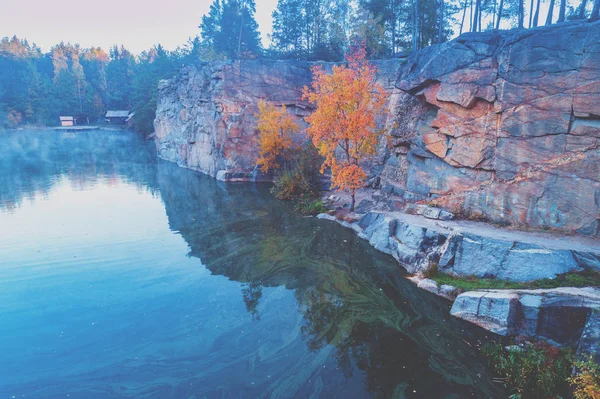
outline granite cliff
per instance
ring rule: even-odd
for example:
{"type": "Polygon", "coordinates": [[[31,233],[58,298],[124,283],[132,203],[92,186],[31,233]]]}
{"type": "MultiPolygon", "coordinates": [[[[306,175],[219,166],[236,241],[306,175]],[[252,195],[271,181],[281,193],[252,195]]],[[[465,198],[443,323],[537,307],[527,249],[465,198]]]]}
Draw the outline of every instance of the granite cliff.
{"type": "MultiPolygon", "coordinates": [[[[553,229],[596,236],[600,233],[600,23],[572,22],[556,26],[533,29],[464,34],[452,41],[427,48],[406,58],[378,62],[379,80],[390,93],[390,136],[382,140],[378,157],[371,164],[373,199],[370,206],[381,209],[406,211],[414,203],[424,203],[445,209],[459,216],[536,229],[553,229]]],[[[255,60],[206,63],[184,68],[175,79],[161,82],[155,126],[157,147],[160,157],[224,180],[259,180],[267,178],[257,173],[253,163],[257,152],[255,122],[256,105],[261,98],[286,107],[300,121],[311,112],[311,105],[301,100],[302,87],[310,82],[312,64],[307,62],[255,60]]]]}
{"type": "MultiPolygon", "coordinates": [[[[302,88],[311,83],[312,76],[311,67],[317,64],[303,61],[290,61],[254,60],[250,61],[224,61],[205,63],[183,68],[175,79],[160,81],[156,118],[154,122],[157,148],[160,156],[181,166],[196,170],[225,181],[239,180],[248,181],[271,180],[260,174],[255,163],[258,153],[256,123],[257,104],[262,99],[278,106],[285,105],[288,111],[301,126],[307,126],[302,119],[312,112],[312,105],[302,100],[302,88]]],[[[389,90],[393,89],[400,64],[397,60],[377,61],[380,83],[389,90]]],[[[330,69],[333,64],[320,64],[330,69]]]]}

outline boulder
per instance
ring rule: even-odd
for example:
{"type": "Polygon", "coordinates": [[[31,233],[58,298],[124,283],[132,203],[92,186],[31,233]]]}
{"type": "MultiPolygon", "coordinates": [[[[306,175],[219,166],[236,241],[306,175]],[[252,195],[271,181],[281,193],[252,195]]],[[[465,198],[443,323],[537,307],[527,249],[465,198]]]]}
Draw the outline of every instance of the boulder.
{"type": "Polygon", "coordinates": [[[579,351],[599,355],[600,320],[598,316],[600,307],[600,290],[596,288],[558,288],[556,289],[519,290],[487,290],[467,292],[459,295],[453,305],[451,314],[480,326],[500,335],[516,335],[524,337],[542,338],[559,345],[579,346],[579,351]]]}

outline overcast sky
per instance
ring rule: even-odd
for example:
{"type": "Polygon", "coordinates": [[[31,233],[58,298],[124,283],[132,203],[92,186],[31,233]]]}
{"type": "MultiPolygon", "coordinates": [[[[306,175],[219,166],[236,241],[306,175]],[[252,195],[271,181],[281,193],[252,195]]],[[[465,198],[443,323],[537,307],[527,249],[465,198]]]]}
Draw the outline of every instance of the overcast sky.
{"type": "MultiPolygon", "coordinates": [[[[0,37],[16,35],[36,43],[45,51],[60,41],[78,43],[85,47],[98,46],[107,49],[114,44],[122,44],[135,54],[159,42],[168,49],[173,49],[200,33],[198,26],[202,17],[209,9],[212,0],[29,0],[2,0],[2,11],[0,15],[0,37]]],[[[266,37],[271,31],[271,14],[277,4],[277,0],[255,0],[257,9],[256,16],[263,39],[263,44],[267,44],[266,37]]]]}

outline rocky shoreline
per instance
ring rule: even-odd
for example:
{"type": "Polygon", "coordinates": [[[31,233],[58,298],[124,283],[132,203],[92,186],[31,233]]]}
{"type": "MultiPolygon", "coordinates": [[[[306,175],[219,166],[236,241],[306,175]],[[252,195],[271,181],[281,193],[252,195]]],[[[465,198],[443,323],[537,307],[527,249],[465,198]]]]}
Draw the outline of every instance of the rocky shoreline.
{"type": "MultiPolygon", "coordinates": [[[[439,271],[457,276],[485,278],[494,278],[511,281],[524,282],[555,277],[560,274],[588,269],[600,270],[600,242],[594,239],[578,236],[566,236],[557,234],[525,232],[500,228],[486,223],[476,222],[434,219],[421,215],[413,215],[397,212],[370,211],[360,216],[355,222],[339,221],[344,225],[353,229],[363,238],[367,239],[375,248],[391,255],[411,273],[421,273],[435,263],[439,271]]],[[[337,217],[321,213],[320,218],[338,221],[337,217]]]]}
{"type": "MultiPolygon", "coordinates": [[[[533,29],[466,33],[455,39],[397,59],[376,61],[378,82],[389,92],[389,117],[381,122],[390,133],[381,141],[376,157],[365,165],[369,175],[366,198],[356,208],[363,216],[341,220],[329,215],[319,215],[350,228],[381,251],[389,254],[416,276],[434,265],[444,274],[525,282],[588,269],[600,270],[600,54],[600,22],[573,21],[533,29]]],[[[205,62],[183,68],[177,77],[160,82],[154,132],[159,157],[224,181],[270,181],[255,168],[258,151],[255,113],[260,100],[285,107],[299,125],[306,127],[304,118],[312,112],[312,105],[302,99],[302,88],[310,83],[314,64],[330,69],[332,64],[287,60],[242,60],[205,62]]],[[[506,291],[484,290],[460,293],[452,287],[417,277],[418,286],[454,300],[453,314],[500,334],[538,336],[558,343],[586,345],[598,355],[598,288],[506,291]]],[[[294,140],[306,140],[302,132],[294,140]]]]}
{"type": "MultiPolygon", "coordinates": [[[[440,208],[466,219],[476,219],[524,229],[545,229],[598,237],[600,233],[600,46],[595,39],[600,36],[600,22],[571,21],[553,26],[533,29],[466,33],[451,41],[400,58],[374,62],[378,70],[377,80],[389,93],[389,117],[382,122],[390,133],[380,142],[377,156],[365,166],[369,173],[369,185],[379,193],[388,211],[404,211],[415,203],[440,208]]],[[[284,105],[297,123],[305,127],[304,118],[312,112],[312,105],[302,99],[302,89],[312,80],[311,67],[318,65],[331,69],[332,64],[287,60],[242,60],[206,62],[183,68],[175,78],[160,82],[155,123],[156,145],[160,157],[225,181],[262,181],[271,179],[257,172],[255,160],[258,153],[256,122],[257,104],[262,99],[276,106],[284,105]]],[[[295,139],[301,141],[305,138],[301,132],[295,139]]]]}
{"type": "Polygon", "coordinates": [[[408,271],[413,274],[409,279],[419,287],[453,302],[451,314],[500,335],[543,339],[557,345],[574,346],[581,353],[590,353],[600,357],[600,288],[593,287],[581,288],[480,290],[461,292],[455,287],[448,285],[439,285],[433,280],[425,278],[421,274],[435,261],[444,272],[456,275],[502,278],[517,281],[528,281],[545,278],[552,278],[561,273],[585,269],[600,270],[600,242],[579,237],[567,237],[550,234],[539,234],[515,231],[506,231],[498,238],[491,237],[497,228],[486,224],[465,224],[460,222],[434,220],[421,216],[396,213],[369,212],[352,221],[350,217],[340,218],[326,213],[318,214],[317,218],[336,222],[355,231],[359,237],[367,240],[377,249],[392,256],[408,271]],[[576,240],[575,250],[571,248],[570,240],[576,240]]]}

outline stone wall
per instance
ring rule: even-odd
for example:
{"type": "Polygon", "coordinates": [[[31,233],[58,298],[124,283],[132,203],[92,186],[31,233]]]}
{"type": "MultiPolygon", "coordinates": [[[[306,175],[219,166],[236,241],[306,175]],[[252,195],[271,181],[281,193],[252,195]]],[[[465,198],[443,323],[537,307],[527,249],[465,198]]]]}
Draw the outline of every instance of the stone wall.
{"type": "Polygon", "coordinates": [[[244,177],[253,171],[257,151],[254,113],[258,112],[257,103],[261,99],[280,105],[285,104],[298,121],[309,112],[307,103],[301,101],[302,86],[310,82],[310,69],[308,64],[300,62],[243,61],[205,63],[197,67],[185,67],[174,80],[160,82],[156,118],[154,123],[158,153],[163,158],[185,167],[197,170],[214,177],[237,176],[244,177]]]}

